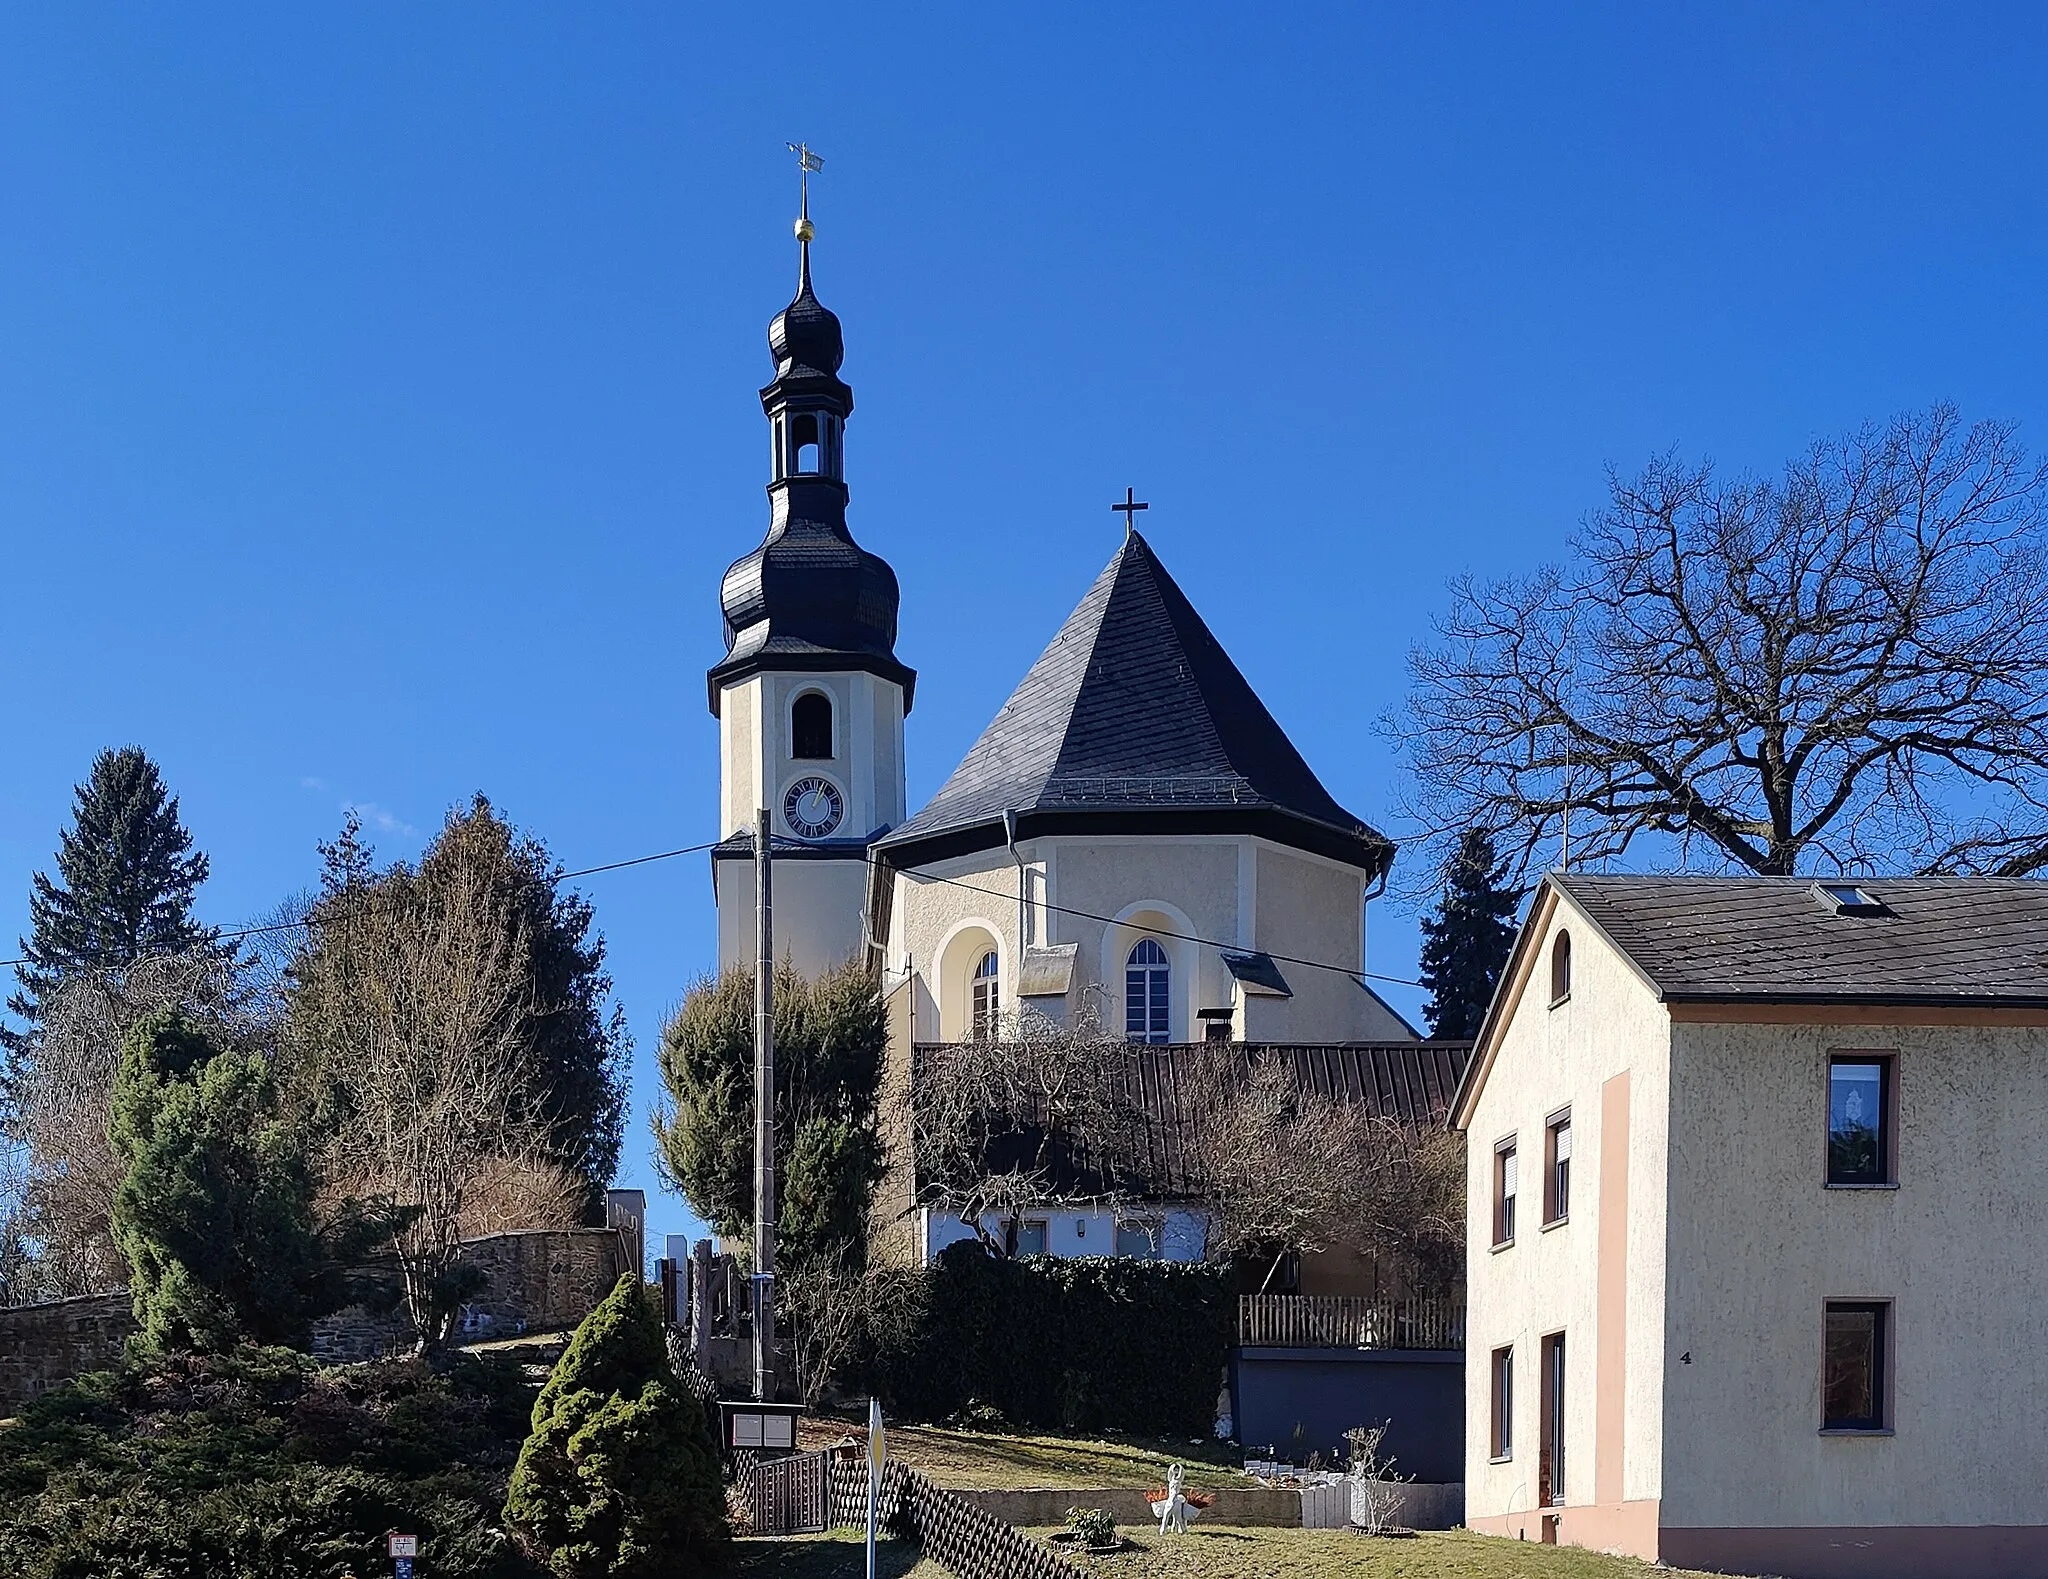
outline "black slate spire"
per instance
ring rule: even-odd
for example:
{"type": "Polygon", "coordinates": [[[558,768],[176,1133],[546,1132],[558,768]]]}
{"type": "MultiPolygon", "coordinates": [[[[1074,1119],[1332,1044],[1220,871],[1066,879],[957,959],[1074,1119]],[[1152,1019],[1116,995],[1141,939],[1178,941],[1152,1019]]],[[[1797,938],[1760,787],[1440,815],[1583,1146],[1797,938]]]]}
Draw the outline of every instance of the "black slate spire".
{"type": "Polygon", "coordinates": [[[1004,843],[1007,813],[1019,838],[1038,832],[1246,832],[1327,855],[1378,875],[1392,862],[1392,842],[1334,802],[1140,534],[1134,530],[969,753],[926,807],[881,843],[880,854],[899,867],[1004,843]]]}
{"type": "Polygon", "coordinates": [[[842,434],[853,407],[852,391],[838,376],[844,353],[841,323],[817,298],[812,287],[808,239],[802,241],[798,295],[769,325],[769,346],[775,360],[775,377],[760,393],[773,437],[770,528],[762,545],[727,569],[720,591],[728,656],[707,673],[710,711],[719,713],[721,687],[764,669],[805,671],[866,670],[903,686],[905,711],[909,711],[916,674],[893,654],[899,601],[898,581],[887,562],[855,544],[847,527],[842,434]]]}

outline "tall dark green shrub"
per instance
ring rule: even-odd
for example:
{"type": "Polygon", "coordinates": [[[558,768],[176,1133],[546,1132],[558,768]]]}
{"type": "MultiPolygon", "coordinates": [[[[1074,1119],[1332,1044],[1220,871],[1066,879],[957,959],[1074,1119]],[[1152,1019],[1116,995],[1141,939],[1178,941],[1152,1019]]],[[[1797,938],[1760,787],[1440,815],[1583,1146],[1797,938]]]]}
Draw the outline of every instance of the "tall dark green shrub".
{"type": "Polygon", "coordinates": [[[1234,1332],[1234,1293],[1228,1269],[1201,1264],[1114,1258],[995,1257],[976,1243],[960,1243],[944,1250],[929,1269],[918,1330],[899,1350],[874,1356],[875,1372],[863,1378],[908,1417],[942,1420],[975,1404],[992,1406],[1013,1424],[1054,1429],[1115,1429],[1153,1434],[1207,1435],[1234,1332]]]}
{"type": "MultiPolygon", "coordinates": [[[[887,1028],[877,982],[863,967],[851,963],[808,980],[786,965],[775,976],[776,1123],[784,1172],[778,1212],[778,1249],[791,1263],[860,1260],[867,1208],[886,1168],[876,1115],[887,1028]]],[[[671,1110],[656,1121],[663,1162],[699,1215],[722,1234],[745,1238],[752,1233],[753,1031],[754,978],[750,971],[731,970],[694,986],[664,1032],[659,1061],[671,1110]]]]}
{"type": "Polygon", "coordinates": [[[670,1370],[659,1317],[636,1275],[628,1273],[580,1326],[533,1409],[532,1429],[512,1475],[504,1519],[560,1579],[624,1579],[691,1574],[715,1564],[727,1538],[718,1450],[704,1407],[670,1370]]]}
{"type": "Polygon", "coordinates": [[[313,1211],[314,1183],[303,1143],[277,1115],[277,1091],[266,1059],[258,1053],[221,1051],[198,1026],[174,1010],[148,1016],[128,1035],[116,1076],[107,1138],[126,1170],[111,1207],[112,1236],[130,1266],[130,1284],[143,1347],[226,1351],[245,1338],[268,1344],[302,1342],[312,1319],[346,1302],[345,1267],[380,1238],[384,1225],[353,1211],[323,1232],[313,1211]]]}
{"type": "Polygon", "coordinates": [[[27,1024],[25,1029],[0,1028],[0,1048],[7,1062],[0,1070],[0,1100],[15,1060],[29,1053],[43,997],[66,978],[88,968],[123,968],[145,954],[168,954],[218,948],[217,933],[192,920],[195,890],[208,876],[207,856],[195,849],[157,767],[140,747],[101,751],[86,781],[76,787],[72,825],[63,831],[56,859],[57,877],[34,873],[30,902],[30,935],[19,942],[24,962],[16,967],[18,985],[6,1007],[27,1024]]]}
{"type": "Polygon", "coordinates": [[[1431,995],[1424,1011],[1431,1036],[1447,1038],[1476,1037],[1513,944],[1521,891],[1505,885],[1506,863],[1498,859],[1491,835],[1476,827],[1463,833],[1438,910],[1422,920],[1421,982],[1431,995]]]}

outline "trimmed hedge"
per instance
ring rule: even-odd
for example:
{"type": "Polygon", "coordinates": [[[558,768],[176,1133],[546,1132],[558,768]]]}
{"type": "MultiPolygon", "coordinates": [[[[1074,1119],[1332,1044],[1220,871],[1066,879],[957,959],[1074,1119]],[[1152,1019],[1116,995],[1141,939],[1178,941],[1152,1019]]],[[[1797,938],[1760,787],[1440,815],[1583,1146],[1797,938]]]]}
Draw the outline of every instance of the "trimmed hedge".
{"type": "Polygon", "coordinates": [[[866,1379],[902,1416],[939,1421],[979,1407],[992,1408],[1012,1425],[1065,1430],[1115,1429],[1142,1434],[1208,1435],[1234,1331],[1234,1302],[1228,1269],[1196,1264],[1117,1258],[994,1257],[974,1242],[944,1250],[924,1276],[920,1318],[896,1352],[871,1356],[878,1370],[866,1379]]]}

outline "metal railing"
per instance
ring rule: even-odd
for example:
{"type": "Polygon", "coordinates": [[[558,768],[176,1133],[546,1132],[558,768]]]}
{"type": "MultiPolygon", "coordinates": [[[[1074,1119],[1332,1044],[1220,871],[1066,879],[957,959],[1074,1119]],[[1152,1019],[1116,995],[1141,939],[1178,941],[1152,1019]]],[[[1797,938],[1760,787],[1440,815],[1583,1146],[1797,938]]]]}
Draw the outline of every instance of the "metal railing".
{"type": "Polygon", "coordinates": [[[1366,1297],[1280,1294],[1239,1296],[1239,1343],[1244,1346],[1443,1350],[1464,1348],[1465,1312],[1462,1302],[1446,1299],[1379,1300],[1366,1297]]]}

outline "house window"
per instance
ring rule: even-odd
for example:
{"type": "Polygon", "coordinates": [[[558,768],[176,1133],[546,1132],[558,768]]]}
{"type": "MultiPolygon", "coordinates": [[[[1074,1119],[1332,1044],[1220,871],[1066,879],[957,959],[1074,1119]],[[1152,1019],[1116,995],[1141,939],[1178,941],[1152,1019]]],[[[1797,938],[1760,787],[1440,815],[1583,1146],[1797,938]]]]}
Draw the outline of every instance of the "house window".
{"type": "Polygon", "coordinates": [[[1538,1478],[1538,1501],[1544,1505],[1563,1505],[1566,1499],[1565,1422],[1566,1341],[1564,1332],[1544,1336],[1541,1341],[1541,1403],[1538,1478]]]}
{"type": "Polygon", "coordinates": [[[1890,1306],[1883,1302],[1830,1302],[1825,1306],[1825,1320],[1822,1429],[1833,1431],[1880,1431],[1888,1428],[1887,1346],[1890,1306]]]}
{"type": "Polygon", "coordinates": [[[1570,1113],[1568,1109],[1547,1120],[1545,1137],[1544,1218],[1546,1224],[1560,1222],[1568,1217],[1570,1206],[1570,1165],[1572,1150],[1572,1130],[1570,1113]]]}
{"type": "Polygon", "coordinates": [[[1555,938],[1551,953],[1551,1002],[1553,1006],[1569,998],[1571,991],[1571,940],[1568,932],[1560,931],[1555,938]]]}
{"type": "Polygon", "coordinates": [[[1044,1219],[1024,1219],[1017,1224],[1015,1255],[1042,1255],[1048,1252],[1048,1222],[1044,1219]]]}
{"type": "Polygon", "coordinates": [[[1831,1185],[1872,1185],[1894,1183],[1892,1135],[1892,1059],[1868,1055],[1840,1055],[1829,1058],[1827,1182],[1831,1185]]]}
{"type": "Polygon", "coordinates": [[[1116,1227],[1115,1250],[1117,1256],[1144,1259],[1156,1259],[1160,1257],[1160,1225],[1134,1221],[1120,1221],[1116,1227]]]}
{"type": "Polygon", "coordinates": [[[832,703],[828,696],[817,692],[808,692],[796,698],[791,711],[791,756],[796,759],[830,760],[834,756],[832,703]]]}
{"type": "Polygon", "coordinates": [[[978,1042],[994,1037],[998,1027],[999,989],[999,960],[996,951],[988,951],[979,960],[971,984],[971,1037],[978,1042]]]}
{"type": "Polygon", "coordinates": [[[1511,1137],[1496,1146],[1494,1156],[1494,1202],[1493,1241],[1496,1246],[1512,1243],[1515,1233],[1515,1201],[1517,1190],[1517,1152],[1515,1139],[1511,1137]]]}
{"type": "Polygon", "coordinates": [[[1513,1442],[1513,1352],[1512,1345],[1493,1350],[1491,1360],[1492,1389],[1490,1450],[1493,1461],[1505,1461],[1512,1458],[1513,1442]]]}
{"type": "Polygon", "coordinates": [[[1170,969],[1166,953],[1158,941],[1148,938],[1140,941],[1128,955],[1126,975],[1126,1033],[1128,1041],[1158,1044],[1169,1043],[1170,969]]]}

